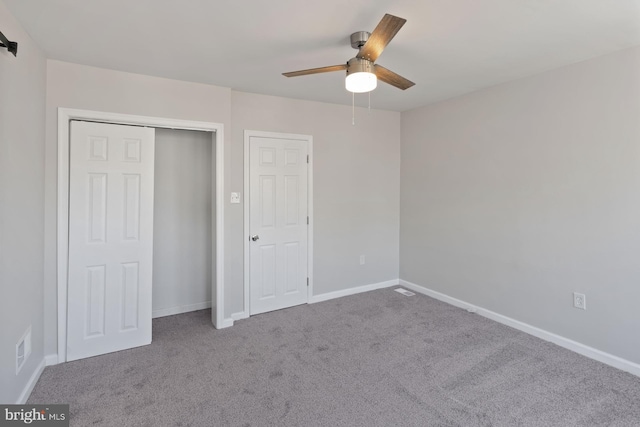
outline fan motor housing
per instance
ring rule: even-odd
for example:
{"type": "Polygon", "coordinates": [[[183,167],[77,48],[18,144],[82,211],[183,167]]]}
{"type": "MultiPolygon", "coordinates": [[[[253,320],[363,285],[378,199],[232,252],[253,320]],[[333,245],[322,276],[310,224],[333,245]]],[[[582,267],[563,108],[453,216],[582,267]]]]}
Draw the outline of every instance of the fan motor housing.
{"type": "Polygon", "coordinates": [[[350,59],[347,63],[347,69],[346,71],[347,75],[354,73],[360,72],[375,73],[373,62],[369,61],[369,60],[356,57],[350,59]]]}
{"type": "Polygon", "coordinates": [[[351,46],[355,49],[360,49],[366,42],[369,38],[371,34],[369,32],[365,31],[359,31],[352,34],[351,33],[350,40],[351,46]]]}

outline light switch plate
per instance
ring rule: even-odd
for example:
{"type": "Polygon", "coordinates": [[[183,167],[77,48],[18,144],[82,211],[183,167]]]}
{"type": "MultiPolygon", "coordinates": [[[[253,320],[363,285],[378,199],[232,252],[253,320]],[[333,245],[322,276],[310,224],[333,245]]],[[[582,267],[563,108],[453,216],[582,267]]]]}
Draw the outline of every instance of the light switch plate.
{"type": "Polygon", "coordinates": [[[586,310],[586,295],[581,293],[574,292],[573,294],[574,304],[574,308],[585,310],[586,310]]]}
{"type": "Polygon", "coordinates": [[[230,203],[235,204],[239,204],[240,202],[240,193],[234,192],[231,193],[231,198],[230,203]]]}

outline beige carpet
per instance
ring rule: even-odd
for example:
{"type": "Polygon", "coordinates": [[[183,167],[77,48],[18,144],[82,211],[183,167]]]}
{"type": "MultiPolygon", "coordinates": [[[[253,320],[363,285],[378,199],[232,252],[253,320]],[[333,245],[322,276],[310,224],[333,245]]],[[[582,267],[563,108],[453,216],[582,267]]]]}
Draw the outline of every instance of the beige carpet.
{"type": "Polygon", "coordinates": [[[388,288],[311,305],[306,305],[256,316],[219,331],[212,328],[209,310],[155,319],[152,345],[46,368],[28,403],[70,403],[72,426],[529,426],[640,426],[640,379],[515,330],[422,295],[406,297],[388,288]]]}

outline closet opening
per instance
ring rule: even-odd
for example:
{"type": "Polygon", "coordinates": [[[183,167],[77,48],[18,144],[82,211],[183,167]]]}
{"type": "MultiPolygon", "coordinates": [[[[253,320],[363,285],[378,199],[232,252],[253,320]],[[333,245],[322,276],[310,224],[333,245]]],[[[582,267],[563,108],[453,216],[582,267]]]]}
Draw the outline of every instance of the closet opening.
{"type": "Polygon", "coordinates": [[[216,256],[215,251],[216,232],[215,227],[215,179],[216,175],[215,134],[211,132],[175,129],[156,128],[155,139],[155,174],[154,197],[152,317],[155,318],[210,308],[212,299],[212,291],[215,287],[216,256]]]}
{"type": "Polygon", "coordinates": [[[151,343],[151,318],[211,308],[211,321],[216,329],[232,326],[233,320],[224,317],[224,143],[223,124],[217,123],[62,108],[58,108],[57,259],[57,357],[54,364],[151,343]]]}

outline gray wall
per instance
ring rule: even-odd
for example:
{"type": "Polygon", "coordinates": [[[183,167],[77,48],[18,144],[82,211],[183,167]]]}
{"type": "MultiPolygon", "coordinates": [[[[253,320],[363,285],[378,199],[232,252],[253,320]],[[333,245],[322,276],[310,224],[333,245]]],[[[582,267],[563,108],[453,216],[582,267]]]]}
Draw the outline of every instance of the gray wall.
{"type": "Polygon", "coordinates": [[[43,314],[43,257],[44,139],[46,62],[43,54],[14,19],[0,0],[0,29],[10,40],[19,42],[18,56],[14,57],[4,48],[0,49],[0,403],[15,403],[34,372],[43,360],[44,323],[43,314]],[[32,329],[32,354],[17,377],[15,371],[15,345],[30,325],[32,329]]]}
{"type": "Polygon", "coordinates": [[[47,90],[45,180],[45,353],[50,354],[57,352],[56,257],[57,108],[61,107],[221,123],[225,126],[225,219],[225,317],[243,310],[243,204],[229,204],[231,191],[243,193],[243,129],[310,134],[314,136],[315,162],[315,281],[317,294],[398,278],[399,180],[399,147],[400,113],[357,109],[357,126],[351,126],[351,109],[345,106],[239,93],[226,88],[121,72],[57,61],[47,60],[47,90]],[[367,255],[367,264],[359,266],[360,254],[367,255]]]}
{"type": "Polygon", "coordinates": [[[400,273],[401,278],[599,349],[640,364],[640,313],[637,303],[640,299],[640,79],[640,48],[634,48],[496,87],[402,114],[400,273]],[[572,291],[586,293],[587,311],[572,308],[572,291]]]}
{"type": "Polygon", "coordinates": [[[429,107],[402,113],[357,109],[357,126],[351,126],[350,107],[236,92],[228,89],[47,60],[47,89],[45,183],[45,354],[56,352],[55,260],[57,107],[64,107],[223,123],[225,127],[225,317],[242,310],[243,268],[243,204],[229,204],[230,191],[243,192],[243,130],[249,129],[314,135],[315,294],[394,279],[400,277],[636,362],[640,361],[639,348],[629,339],[640,324],[632,306],[639,295],[640,264],[630,257],[640,249],[640,204],[636,195],[640,185],[638,138],[640,134],[638,52],[637,48],[489,89],[429,107]],[[573,290],[587,293],[587,312],[571,308],[573,290]],[[367,265],[359,266],[358,255],[367,254],[367,265]],[[400,161],[399,134],[402,141],[402,165],[400,161]]]}
{"type": "MultiPolygon", "coordinates": [[[[243,188],[243,135],[244,129],[313,135],[314,249],[314,295],[390,280],[398,279],[399,233],[399,175],[400,153],[399,148],[400,114],[396,112],[356,108],[356,126],[351,125],[351,107],[345,106],[245,93],[232,91],[232,158],[237,159],[232,176],[232,188],[243,188]],[[359,255],[366,255],[366,265],[359,265],[359,255]]],[[[232,219],[232,228],[240,230],[244,227],[242,205],[233,205],[228,214],[232,219]]],[[[242,287],[233,287],[233,312],[241,311],[242,287]]],[[[243,257],[236,257],[234,261],[234,283],[242,280],[243,257]]],[[[243,238],[231,242],[234,253],[242,253],[243,238]]]]}
{"type": "Polygon", "coordinates": [[[172,309],[202,308],[202,304],[211,302],[211,287],[215,280],[214,271],[213,250],[212,221],[215,225],[215,209],[212,213],[212,179],[215,175],[215,163],[212,159],[213,147],[213,133],[193,131],[165,129],[156,129],[155,140],[154,230],[153,261],[153,317],[172,309]]]}

